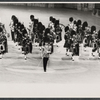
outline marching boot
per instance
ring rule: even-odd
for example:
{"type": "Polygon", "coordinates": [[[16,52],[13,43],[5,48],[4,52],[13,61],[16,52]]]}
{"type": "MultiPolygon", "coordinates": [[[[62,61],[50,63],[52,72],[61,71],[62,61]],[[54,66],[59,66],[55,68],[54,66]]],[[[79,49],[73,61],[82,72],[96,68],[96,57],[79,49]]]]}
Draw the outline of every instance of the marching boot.
{"type": "Polygon", "coordinates": [[[66,47],[66,54],[68,57],[68,49],[66,47]]]}
{"type": "Polygon", "coordinates": [[[72,53],[72,57],[71,58],[73,62],[74,60],[73,54],[72,53]]]}

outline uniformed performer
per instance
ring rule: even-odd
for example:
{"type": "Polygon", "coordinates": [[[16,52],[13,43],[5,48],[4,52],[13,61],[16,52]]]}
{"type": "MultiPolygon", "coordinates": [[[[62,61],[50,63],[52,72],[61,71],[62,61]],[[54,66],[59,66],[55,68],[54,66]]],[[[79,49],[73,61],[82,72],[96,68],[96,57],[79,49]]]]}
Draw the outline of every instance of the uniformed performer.
{"type": "Polygon", "coordinates": [[[38,19],[34,19],[34,25],[33,29],[34,35],[34,42],[36,45],[37,46],[39,42],[38,32],[39,34],[38,25],[38,19]]]}
{"type": "Polygon", "coordinates": [[[44,31],[43,27],[44,28],[41,22],[39,22],[38,25],[38,31],[37,36],[38,34],[39,43],[40,51],[41,49],[43,36],[43,29],[44,31]]]}
{"type": "Polygon", "coordinates": [[[70,17],[69,20],[70,23],[68,25],[70,30],[72,30],[74,27],[73,21],[74,21],[73,17],[70,17]]]}
{"type": "Polygon", "coordinates": [[[65,31],[64,40],[65,38],[64,48],[66,48],[66,54],[67,56],[69,51],[70,52],[72,42],[70,34],[71,34],[68,26],[65,27],[65,31]]]}
{"type": "Polygon", "coordinates": [[[79,31],[82,27],[82,21],[81,20],[77,20],[76,27],[77,25],[77,29],[76,32],[79,33],[79,31]]]}
{"type": "Polygon", "coordinates": [[[59,24],[59,20],[56,20],[55,23],[55,27],[54,25],[55,29],[56,39],[56,43],[60,42],[62,39],[62,30],[59,24]]]}
{"type": "Polygon", "coordinates": [[[9,25],[10,26],[11,34],[12,41],[16,42],[15,41],[15,35],[14,32],[15,32],[14,25],[13,17],[14,17],[13,15],[11,18],[11,21],[9,25]]]}
{"type": "MultiPolygon", "coordinates": [[[[52,16],[49,17],[50,22],[48,26],[48,27],[50,30],[49,36],[50,38],[51,50],[51,55],[54,51],[54,41],[56,44],[56,39],[57,39],[55,31],[55,23],[56,19],[52,16]]],[[[60,41],[60,38],[59,39],[60,41]]]]}
{"type": "MultiPolygon", "coordinates": [[[[83,42],[84,48],[88,47],[89,47],[89,39],[88,41],[89,36],[91,33],[91,28],[89,26],[84,28],[86,29],[84,31],[83,29],[84,35],[83,42]]],[[[84,50],[85,50],[86,49],[84,49],[84,50]]]]}
{"type": "Polygon", "coordinates": [[[100,58],[100,29],[98,32],[97,39],[98,51],[98,58],[100,58]]]}
{"type": "Polygon", "coordinates": [[[14,14],[12,17],[14,29],[14,41],[16,44],[17,46],[18,38],[17,40],[18,35],[17,37],[18,30],[17,29],[19,20],[18,19],[14,14]]]}
{"type": "Polygon", "coordinates": [[[71,47],[72,55],[72,59],[74,62],[74,56],[79,56],[79,44],[77,36],[75,31],[73,29],[71,32],[71,37],[72,43],[71,47]]]}
{"type": "Polygon", "coordinates": [[[30,18],[31,22],[29,24],[29,34],[31,38],[32,42],[34,42],[34,34],[33,30],[34,26],[34,15],[30,15],[30,18]]]}
{"type": "Polygon", "coordinates": [[[8,51],[7,38],[3,32],[3,30],[1,26],[0,29],[0,51],[1,59],[3,54],[8,52],[8,51]]]}
{"type": "Polygon", "coordinates": [[[49,56],[51,52],[51,46],[48,42],[44,41],[44,46],[42,48],[42,55],[43,53],[42,57],[43,61],[43,67],[45,73],[47,69],[48,59],[49,61],[49,56]]]}
{"type": "Polygon", "coordinates": [[[94,54],[93,53],[97,51],[98,49],[98,33],[96,32],[96,28],[97,27],[93,26],[91,28],[91,35],[92,33],[91,40],[91,46],[93,49],[92,50],[92,56],[94,56],[94,54]]]}
{"type": "Polygon", "coordinates": [[[22,52],[23,50],[25,57],[25,61],[27,58],[27,54],[32,52],[30,52],[31,50],[30,51],[31,48],[30,47],[32,46],[32,42],[27,33],[26,33],[24,37],[23,36],[22,47],[22,52]]]}
{"type": "Polygon", "coordinates": [[[97,33],[96,33],[96,26],[91,26],[91,31],[88,37],[88,44],[89,44],[89,47],[92,47],[94,41],[93,40],[96,40],[92,38],[97,38],[95,37],[97,33]],[[93,41],[93,42],[92,42],[93,41]]]}
{"type": "Polygon", "coordinates": [[[52,30],[54,26],[53,23],[53,16],[50,16],[49,18],[50,24],[49,22],[48,27],[51,31],[52,30]]]}
{"type": "Polygon", "coordinates": [[[74,20],[73,25],[73,29],[76,33],[77,25],[76,27],[77,22],[78,21],[74,20]]]}

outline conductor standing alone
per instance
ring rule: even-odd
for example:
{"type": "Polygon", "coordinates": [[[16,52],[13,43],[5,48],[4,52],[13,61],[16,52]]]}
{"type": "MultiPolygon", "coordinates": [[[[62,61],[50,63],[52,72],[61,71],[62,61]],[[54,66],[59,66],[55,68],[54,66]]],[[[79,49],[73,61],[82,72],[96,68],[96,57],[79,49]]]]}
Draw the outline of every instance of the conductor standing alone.
{"type": "Polygon", "coordinates": [[[43,66],[44,72],[46,72],[47,66],[47,65],[51,51],[51,45],[50,44],[45,42],[44,46],[43,47],[42,52],[43,56],[42,54],[43,62],[43,66]]]}

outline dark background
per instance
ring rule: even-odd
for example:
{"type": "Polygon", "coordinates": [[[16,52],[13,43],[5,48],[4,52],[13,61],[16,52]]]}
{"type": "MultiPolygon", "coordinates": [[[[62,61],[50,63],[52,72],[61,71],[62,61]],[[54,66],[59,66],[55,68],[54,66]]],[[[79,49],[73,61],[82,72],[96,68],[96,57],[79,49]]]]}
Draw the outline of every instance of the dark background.
{"type": "Polygon", "coordinates": [[[0,0],[0,2],[100,2],[100,0],[0,0]]]}
{"type": "Polygon", "coordinates": [[[0,100],[100,100],[100,98],[0,98],[0,100]]]}
{"type": "Polygon", "coordinates": [[[100,100],[100,98],[0,98],[0,100],[100,100]]]}
{"type": "Polygon", "coordinates": [[[0,98],[0,100],[100,100],[100,98],[0,98]]]}

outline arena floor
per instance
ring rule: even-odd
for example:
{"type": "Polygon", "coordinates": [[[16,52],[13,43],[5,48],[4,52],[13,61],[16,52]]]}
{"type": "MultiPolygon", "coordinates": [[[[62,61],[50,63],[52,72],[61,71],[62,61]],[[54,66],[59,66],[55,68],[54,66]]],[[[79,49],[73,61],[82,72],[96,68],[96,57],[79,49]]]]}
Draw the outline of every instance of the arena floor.
{"type": "MultiPolygon", "coordinates": [[[[20,50],[18,50],[18,48],[11,40],[11,38],[8,38],[8,47],[9,52],[3,56],[3,59],[0,59],[0,83],[72,83],[70,84],[79,83],[100,83],[100,60],[96,59],[92,59],[90,60],[85,58],[84,60],[82,59],[77,60],[75,57],[75,61],[71,61],[69,56],[68,60],[62,60],[62,58],[66,58],[65,51],[64,47],[63,49],[64,41],[63,39],[58,45],[60,46],[54,48],[54,54],[51,55],[50,58],[47,69],[47,72],[45,73],[43,72],[42,59],[40,58],[40,54],[39,47],[34,47],[33,45],[33,52],[32,54],[28,54],[28,59],[24,61],[24,57],[20,50]]],[[[60,23],[66,25],[70,22],[68,22],[69,17],[73,16],[76,20],[79,19],[80,19],[83,21],[88,21],[89,25],[96,25],[98,31],[100,28],[100,19],[95,17],[96,16],[92,16],[91,12],[83,12],[74,10],[62,9],[53,9],[47,8],[49,9],[39,8],[17,7],[11,6],[13,7],[7,6],[0,6],[0,14],[1,22],[4,23],[8,33],[10,33],[9,23],[10,23],[12,14],[13,15],[16,15],[22,23],[23,22],[26,27],[28,27],[30,20],[29,18],[32,13],[37,19],[38,17],[39,21],[42,21],[45,26],[47,26],[49,22],[49,16],[53,16],[58,19],[60,19],[60,23]]]]}

